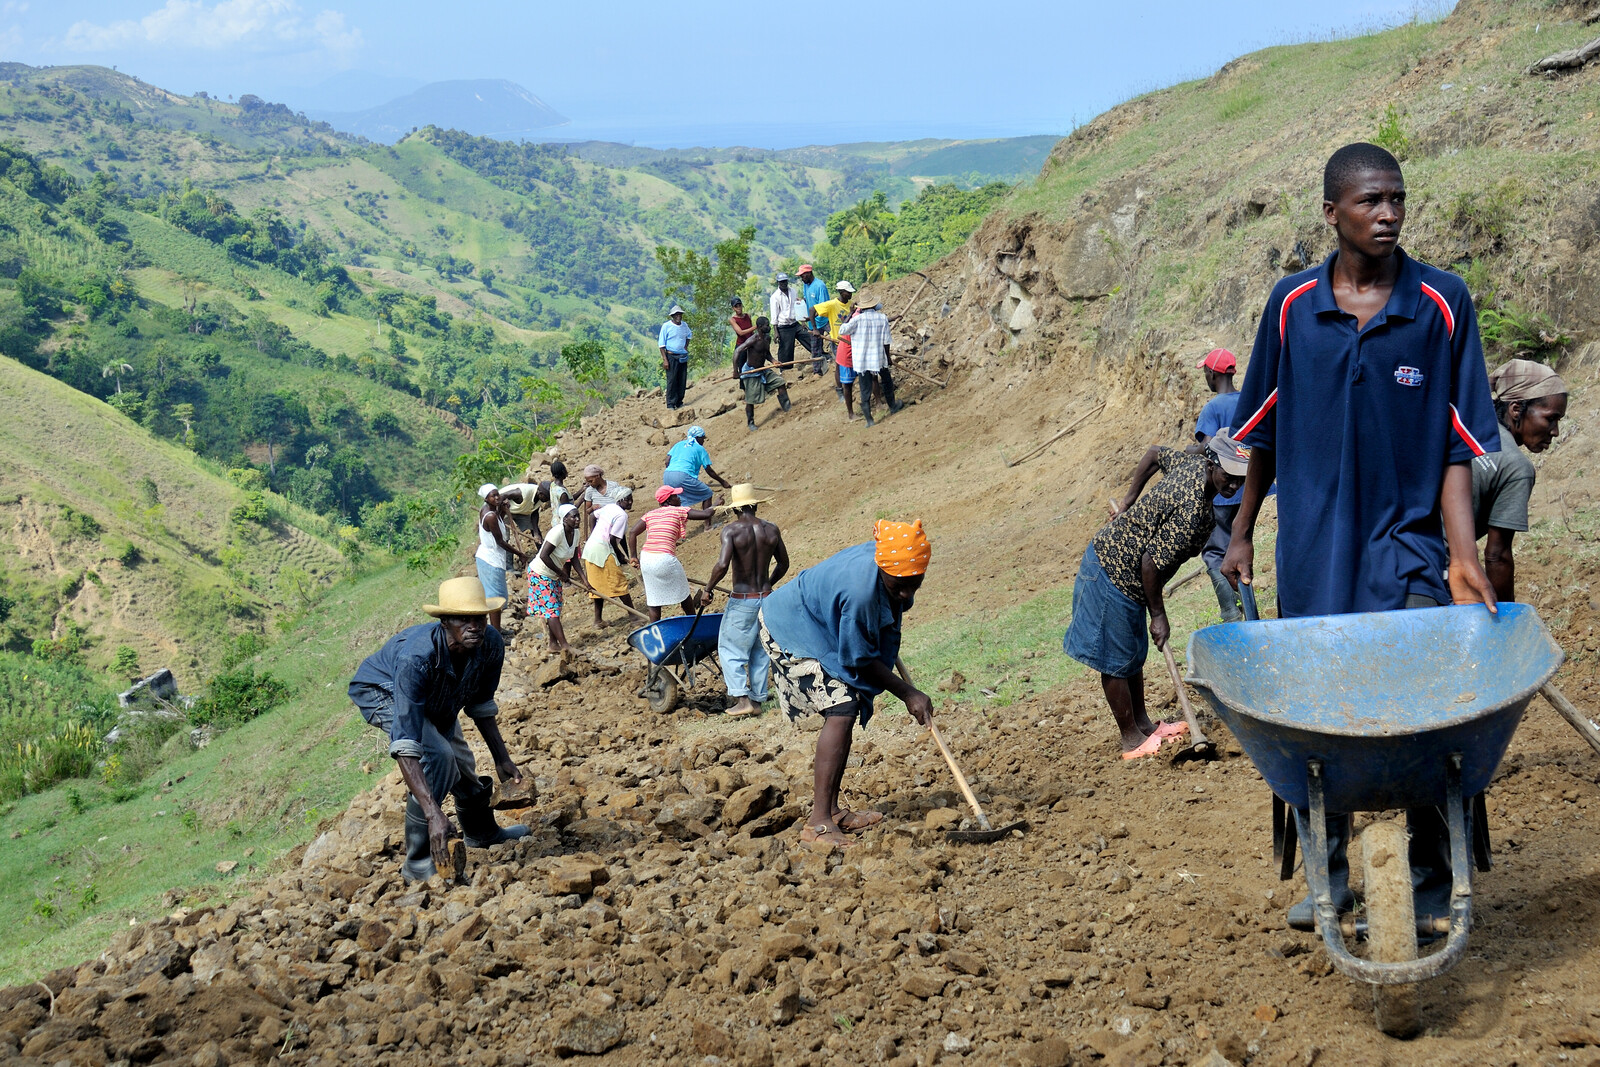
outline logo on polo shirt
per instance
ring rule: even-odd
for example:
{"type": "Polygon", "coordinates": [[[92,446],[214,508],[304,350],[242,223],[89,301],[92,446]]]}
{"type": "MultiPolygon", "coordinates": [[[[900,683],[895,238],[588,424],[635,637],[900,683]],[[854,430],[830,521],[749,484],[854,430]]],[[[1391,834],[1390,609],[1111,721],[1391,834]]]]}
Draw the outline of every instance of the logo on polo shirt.
{"type": "Polygon", "coordinates": [[[1396,368],[1394,375],[1396,381],[1403,386],[1418,387],[1423,385],[1425,378],[1424,373],[1418,368],[1403,365],[1396,368]]]}

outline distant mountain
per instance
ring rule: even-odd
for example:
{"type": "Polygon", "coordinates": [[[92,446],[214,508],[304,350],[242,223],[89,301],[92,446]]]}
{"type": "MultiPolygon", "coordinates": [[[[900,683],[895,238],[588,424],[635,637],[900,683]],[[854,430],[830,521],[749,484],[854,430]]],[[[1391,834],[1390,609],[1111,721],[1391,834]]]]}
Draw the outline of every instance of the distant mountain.
{"type": "Polygon", "coordinates": [[[284,102],[296,110],[323,112],[354,112],[377,107],[402,95],[416,91],[425,84],[423,79],[380,74],[367,71],[351,70],[342,72],[313,85],[283,92],[284,102]]]}
{"type": "Polygon", "coordinates": [[[499,139],[515,138],[565,123],[569,120],[528,90],[504,79],[436,81],[384,104],[361,111],[308,111],[307,116],[325,121],[337,129],[384,143],[394,143],[415,128],[431,125],[499,139]]]}

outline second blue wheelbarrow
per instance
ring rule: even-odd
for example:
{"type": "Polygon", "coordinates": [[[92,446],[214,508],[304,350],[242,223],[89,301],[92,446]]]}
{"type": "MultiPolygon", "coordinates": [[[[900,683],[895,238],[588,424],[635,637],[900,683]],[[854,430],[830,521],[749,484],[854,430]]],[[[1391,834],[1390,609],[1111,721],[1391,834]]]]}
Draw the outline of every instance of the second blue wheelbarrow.
{"type": "Polygon", "coordinates": [[[640,694],[646,699],[652,711],[663,715],[677,706],[681,690],[694,688],[696,664],[716,652],[723,614],[703,611],[699,614],[670,617],[632,631],[627,638],[629,645],[645,657],[649,664],[646,683],[640,694]]]}
{"type": "Polygon", "coordinates": [[[1481,605],[1224,624],[1195,632],[1188,645],[1189,683],[1204,693],[1274,793],[1275,852],[1283,879],[1294,872],[1294,820],[1285,817],[1285,806],[1299,809],[1305,829],[1304,866],[1320,931],[1333,965],[1344,975],[1375,985],[1377,1024],[1388,1033],[1405,1034],[1416,1026],[1409,985],[1442,974],[1463,956],[1471,923],[1472,864],[1487,871],[1489,855],[1483,797],[1530,700],[1556,672],[1564,656],[1534,611],[1526,605],[1506,603],[1492,616],[1481,605]],[[1448,922],[1421,932],[1426,936],[1448,934],[1443,949],[1419,958],[1405,830],[1399,821],[1378,822],[1364,829],[1365,921],[1340,920],[1330,889],[1325,814],[1431,807],[1442,808],[1448,828],[1453,880],[1448,922]],[[1367,959],[1356,958],[1345,945],[1346,935],[1368,940],[1367,959]],[[1465,804],[1477,802],[1473,841],[1468,840],[1465,804]]]}

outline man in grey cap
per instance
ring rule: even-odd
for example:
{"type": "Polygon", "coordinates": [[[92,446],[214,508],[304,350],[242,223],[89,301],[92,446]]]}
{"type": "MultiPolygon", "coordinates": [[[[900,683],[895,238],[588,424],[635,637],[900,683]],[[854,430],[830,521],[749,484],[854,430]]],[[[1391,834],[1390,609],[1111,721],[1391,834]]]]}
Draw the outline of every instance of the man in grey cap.
{"type": "MultiPolygon", "coordinates": [[[[803,294],[797,289],[792,287],[787,273],[778,273],[775,278],[776,288],[769,296],[769,317],[772,328],[777,334],[779,344],[776,364],[781,367],[792,362],[796,338],[803,332],[809,335],[808,309],[803,294]]],[[[803,342],[806,346],[810,352],[809,342],[803,342]]]]}
{"type": "Polygon", "coordinates": [[[1119,731],[1122,759],[1131,760],[1154,754],[1167,738],[1181,735],[1188,727],[1182,723],[1151,723],[1144,704],[1143,669],[1148,650],[1144,615],[1148,612],[1148,635],[1162,648],[1171,634],[1162,591],[1183,562],[1201,553],[1215,524],[1211,500],[1237,492],[1248,469],[1248,452],[1219,430],[1199,455],[1157,446],[1149,449],[1135,468],[1132,481],[1114,519],[1096,534],[1084,552],[1073,590],[1072,619],[1062,644],[1067,654],[1100,674],[1103,691],[1119,731]],[[1143,490],[1158,471],[1163,475],[1147,493],[1143,490]]]}
{"type": "Polygon", "coordinates": [[[670,411],[682,407],[687,381],[688,345],[693,331],[684,321],[684,312],[680,305],[674,304],[669,313],[669,319],[661,325],[658,340],[666,381],[665,394],[666,406],[670,411]]]}

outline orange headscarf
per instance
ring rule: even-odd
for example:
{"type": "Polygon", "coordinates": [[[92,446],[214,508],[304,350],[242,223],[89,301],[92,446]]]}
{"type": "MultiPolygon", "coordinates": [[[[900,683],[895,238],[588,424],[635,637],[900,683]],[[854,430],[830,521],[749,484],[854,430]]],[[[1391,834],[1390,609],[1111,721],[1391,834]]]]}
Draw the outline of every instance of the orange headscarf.
{"type": "Polygon", "coordinates": [[[908,524],[879,519],[874,528],[875,550],[875,561],[882,570],[899,578],[925,574],[931,558],[931,543],[923,531],[920,519],[908,524]]]}

